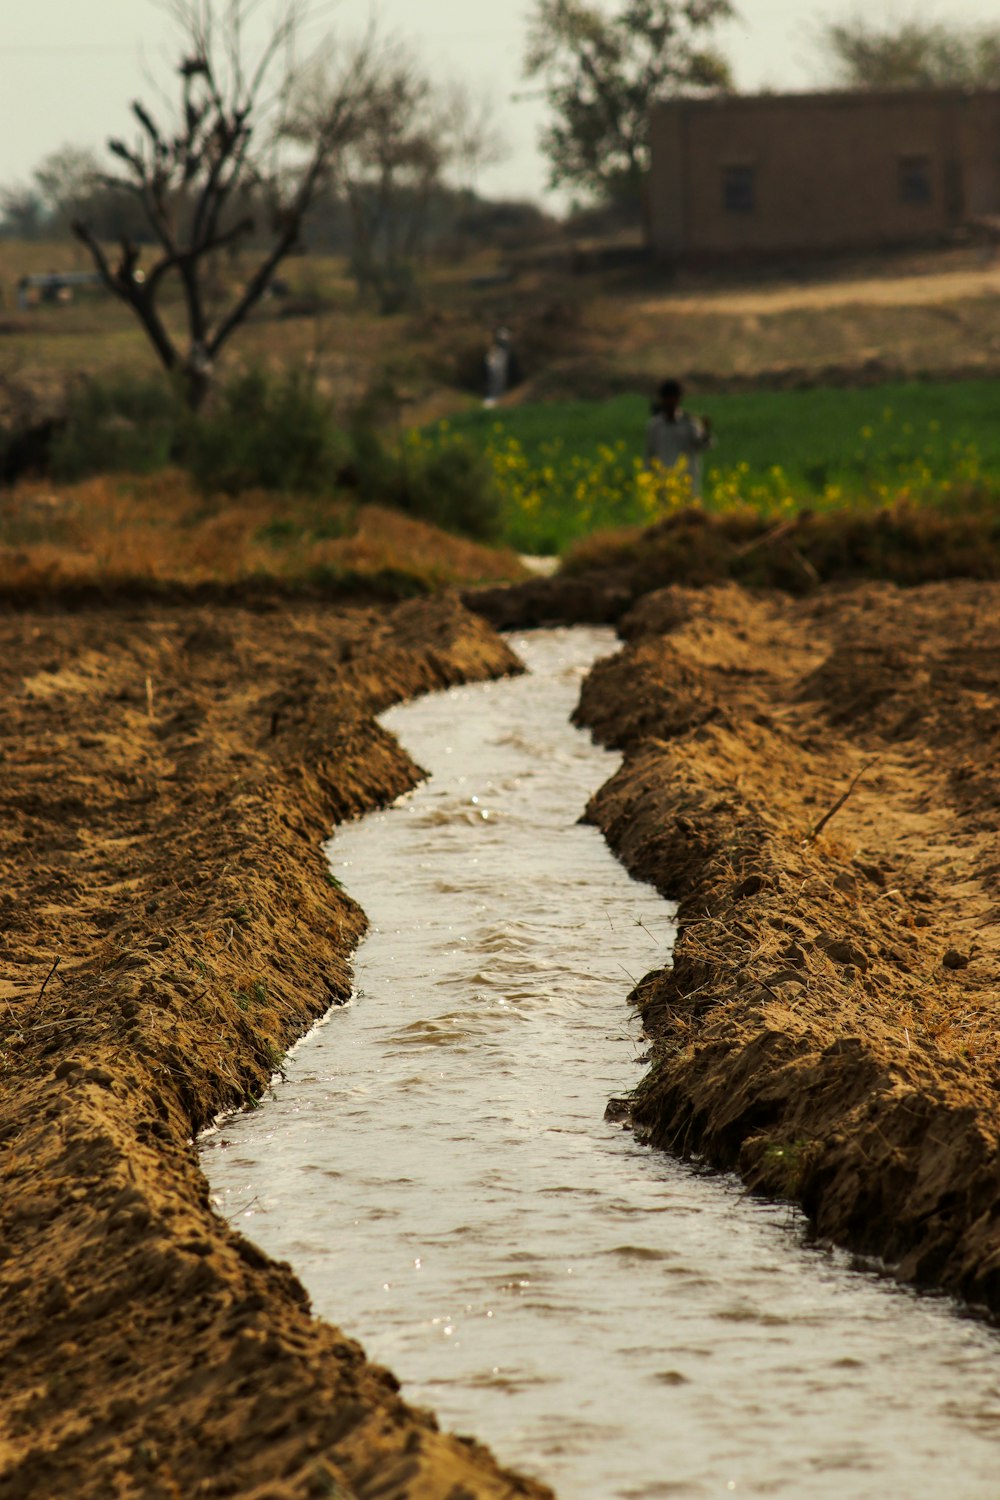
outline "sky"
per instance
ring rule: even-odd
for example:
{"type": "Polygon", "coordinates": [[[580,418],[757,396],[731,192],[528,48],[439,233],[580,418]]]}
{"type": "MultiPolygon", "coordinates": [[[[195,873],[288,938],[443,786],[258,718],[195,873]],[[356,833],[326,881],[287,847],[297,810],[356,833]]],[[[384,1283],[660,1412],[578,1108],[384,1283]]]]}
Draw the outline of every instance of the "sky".
{"type": "MultiPolygon", "coordinates": [[[[67,143],[99,148],[110,133],[132,134],[126,106],[132,97],[153,97],[154,80],[169,86],[177,36],[156,0],[0,0],[0,186],[27,181],[40,158],[67,143]]],[[[479,174],[477,186],[490,195],[545,199],[547,169],[536,142],[545,114],[543,102],[527,93],[521,68],[530,0],[336,0],[324,8],[324,28],[346,36],[359,36],[374,15],[381,33],[409,41],[434,77],[461,80],[472,93],[491,99],[506,148],[505,160],[479,174]]],[[[718,29],[717,38],[732,64],[741,91],[805,89],[823,84],[823,56],[815,40],[823,21],[864,14],[871,19],[917,17],[969,23],[996,23],[1000,18],[995,0],[857,0],[737,0],[741,20],[718,29]]],[[[275,11],[267,0],[261,0],[261,27],[275,11]]],[[[614,0],[597,0],[607,9],[614,0]]]]}

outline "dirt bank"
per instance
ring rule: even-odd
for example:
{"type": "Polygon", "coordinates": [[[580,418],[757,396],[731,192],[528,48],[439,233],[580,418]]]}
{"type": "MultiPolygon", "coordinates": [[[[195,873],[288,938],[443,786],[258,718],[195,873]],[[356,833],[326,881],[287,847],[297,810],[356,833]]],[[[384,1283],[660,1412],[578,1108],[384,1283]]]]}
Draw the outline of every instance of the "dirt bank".
{"type": "MultiPolygon", "coordinates": [[[[501,1470],[480,1447],[440,1433],[346,1335],[313,1320],[296,1279],[231,1232],[212,1212],[190,1137],[219,1110],[259,1099],[289,1042],[349,989],[348,961],[365,919],[327,879],[318,844],[332,821],[358,815],[412,785],[418,771],[371,717],[401,696],[517,669],[505,644],[452,600],[364,608],[286,603],[20,611],[0,616],[0,751],[0,1142],[0,1497],[343,1497],[452,1500],[548,1493],[501,1470]]],[[[997,822],[1000,817],[1000,583],[826,585],[801,598],[727,585],[651,590],[635,568],[611,575],[599,609],[619,622],[628,650],[591,674],[579,716],[627,759],[589,811],[630,868],[682,903],[676,966],[637,987],[655,1061],[633,1104],[635,1122],[658,1144],[738,1168],[753,1186],[801,1201],[822,1233],[897,1262],[904,1277],[949,1288],[1000,1313],[1000,997],[997,822]]],[[[553,579],[550,602],[528,600],[542,616],[597,608],[592,586],[553,579]]]]}
{"type": "Polygon", "coordinates": [[[647,595],[620,621],[627,651],[593,670],[578,715],[603,741],[627,752],[622,770],[593,800],[589,813],[631,870],[681,902],[674,969],[647,976],[634,993],[653,1043],[653,1064],[633,1102],[633,1119],[655,1144],[738,1169],[751,1186],[801,1202],[821,1234],[895,1263],[904,1278],[949,1289],[1000,1314],[1000,910],[996,901],[1000,863],[1000,584],[951,581],[904,591],[889,583],[820,588],[804,599],[722,585],[697,591],[675,586],[647,595]]]}
{"type": "Polygon", "coordinates": [[[263,611],[189,606],[10,613],[0,617],[0,684],[3,694],[0,848],[0,1141],[0,1496],[190,1500],[194,1495],[412,1497],[542,1496],[547,1491],[501,1471],[482,1448],[437,1432],[432,1418],[400,1401],[395,1382],[341,1332],[312,1320],[305,1295],[287,1268],[269,1262],[213,1215],[190,1137],[218,1111],[258,1099],[288,1044],[349,991],[349,955],[363,927],[363,914],[325,878],[319,843],[332,821],[357,815],[413,785],[418,771],[370,716],[405,695],[517,669],[502,641],[451,601],[367,609],[288,605],[263,611]]]}

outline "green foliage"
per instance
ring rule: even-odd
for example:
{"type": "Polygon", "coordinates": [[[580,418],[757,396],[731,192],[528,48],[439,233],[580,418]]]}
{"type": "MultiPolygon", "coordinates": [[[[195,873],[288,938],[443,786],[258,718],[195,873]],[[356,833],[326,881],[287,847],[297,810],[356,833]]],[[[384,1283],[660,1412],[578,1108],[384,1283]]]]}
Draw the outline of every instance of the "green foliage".
{"type": "MultiPolygon", "coordinates": [[[[343,427],[304,375],[270,376],[253,370],[219,391],[207,413],[191,415],[164,382],[91,382],[73,391],[65,428],[55,442],[54,471],[59,478],[155,469],[169,458],[189,465],[205,491],[257,488],[316,495],[290,513],[274,515],[258,535],[273,546],[295,548],[351,532],[354,507],[328,504],[331,492],[349,490],[360,501],[386,505],[477,540],[502,541],[524,552],[558,553],[595,532],[662,521],[691,505],[691,493],[676,476],[652,477],[641,464],[648,403],[640,396],[530,404],[486,412],[478,409],[425,430],[402,432],[394,415],[398,403],[390,390],[376,392],[343,427]]],[[[688,406],[713,418],[717,445],[705,456],[702,511],[793,519],[800,509],[873,513],[897,503],[955,514],[1000,503],[1000,428],[995,421],[1000,381],[909,383],[861,389],[763,390],[689,399],[688,406]]],[[[315,586],[344,588],[352,581],[324,563],[311,580],[315,586]]],[[[414,593],[420,580],[384,577],[385,589],[414,593]]],[[[53,521],[26,519],[21,527],[43,527],[49,537],[53,521]]]]}
{"type": "Polygon", "coordinates": [[[302,370],[273,376],[258,368],[239,374],[222,387],[213,403],[201,413],[193,414],[166,378],[87,380],[70,391],[64,425],[53,443],[51,461],[53,477],[69,480],[110,472],[150,473],[175,460],[187,466],[201,489],[236,494],[246,489],[265,488],[280,492],[316,493],[330,490],[347,455],[347,442],[329,406],[302,370]]]}
{"type": "Polygon", "coordinates": [[[400,487],[394,500],[398,506],[449,531],[455,531],[480,540],[495,540],[501,531],[501,501],[493,471],[487,457],[472,446],[463,442],[452,442],[439,448],[415,453],[412,445],[402,451],[399,466],[400,487]]]}
{"type": "Polygon", "coordinates": [[[305,373],[296,370],[274,377],[258,367],[234,378],[222,389],[213,405],[204,413],[189,419],[184,446],[186,462],[200,488],[235,494],[255,486],[281,492],[314,493],[332,487],[346,452],[329,407],[305,373]]]}
{"type": "Polygon", "coordinates": [[[430,439],[416,430],[387,443],[365,409],[360,412],[351,428],[352,468],[361,499],[387,505],[444,528],[481,541],[498,540],[503,528],[503,507],[500,490],[490,457],[478,445],[454,436],[446,423],[439,425],[430,439]]]}
{"type": "Polygon", "coordinates": [[[996,88],[1000,82],[1000,27],[994,24],[975,25],[914,19],[876,23],[859,16],[844,22],[830,22],[821,29],[820,44],[825,60],[833,63],[838,84],[853,89],[870,90],[912,89],[942,87],[969,88],[996,88]]]}
{"type": "Polygon", "coordinates": [[[265,981],[257,979],[250,986],[237,988],[234,992],[234,998],[238,1008],[244,1012],[249,1011],[254,1004],[263,1006],[269,1004],[269,997],[265,981]]]}
{"type": "MultiPolygon", "coordinates": [[[[749,392],[690,399],[689,407],[712,417],[717,442],[704,463],[703,508],[711,513],[745,509],[767,516],[791,515],[803,504],[815,509],[883,507],[901,497],[917,504],[960,511],[971,497],[1000,494],[1000,429],[995,421],[1000,381],[892,384],[876,388],[749,392]]],[[[611,400],[540,403],[505,409],[499,421],[495,412],[472,412],[454,420],[451,431],[480,446],[493,466],[504,500],[504,539],[524,552],[557,551],[598,529],[646,524],[690,503],[678,484],[650,485],[641,464],[648,403],[636,395],[611,400]]]]}
{"type": "Polygon", "coordinates": [[[53,477],[70,481],[101,472],[150,473],[166,464],[174,451],[181,414],[177,394],[165,378],[153,378],[143,381],[122,377],[102,380],[87,380],[72,388],[67,401],[65,426],[53,443],[51,462],[53,477]]]}
{"type": "Polygon", "coordinates": [[[285,1065],[287,1058],[287,1052],[270,1041],[265,1041],[264,1046],[267,1062],[271,1069],[272,1074],[277,1074],[284,1080],[286,1076],[285,1071],[285,1065]]]}
{"type": "Polygon", "coordinates": [[[700,36],[736,14],[729,0],[620,0],[611,15],[586,0],[537,0],[531,18],[525,73],[530,78],[542,78],[553,119],[542,135],[542,148],[551,163],[551,185],[572,184],[601,195],[639,200],[649,161],[648,123],[650,103],[655,99],[686,91],[725,88],[732,84],[728,62],[700,36]]]}
{"type": "MultiPolygon", "coordinates": [[[[503,524],[501,495],[491,461],[478,444],[451,437],[431,443],[412,433],[404,438],[393,421],[391,401],[381,390],[355,412],[346,429],[304,373],[295,371],[275,376],[254,368],[231,379],[203,412],[191,413],[166,381],[89,381],[72,392],[65,422],[53,446],[53,476],[69,480],[111,472],[150,473],[172,460],[188,469],[202,492],[237,494],[254,489],[317,498],[298,505],[294,515],[275,515],[258,534],[260,540],[288,548],[349,535],[356,525],[353,505],[329,507],[331,492],[353,489],[360,500],[395,508],[448,530],[481,540],[497,540],[503,524]]],[[[398,580],[408,594],[420,589],[419,578],[398,580]]],[[[319,571],[313,582],[343,583],[345,578],[322,578],[319,571]]],[[[0,430],[0,456],[6,440],[0,430]]]]}

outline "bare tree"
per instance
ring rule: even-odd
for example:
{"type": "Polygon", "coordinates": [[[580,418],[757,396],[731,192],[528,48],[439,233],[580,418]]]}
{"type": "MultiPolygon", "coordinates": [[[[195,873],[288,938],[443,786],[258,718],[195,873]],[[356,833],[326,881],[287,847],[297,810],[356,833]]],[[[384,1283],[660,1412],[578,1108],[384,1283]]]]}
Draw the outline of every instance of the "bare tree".
{"type": "Polygon", "coordinates": [[[147,268],[137,241],[123,238],[115,255],[110,253],[83,219],[76,219],[72,230],[87,248],[104,282],[136,315],[166,370],[178,377],[188,402],[195,409],[206,396],[220,351],[265,293],[281,261],[297,246],[304,217],[333,162],[358,129],[371,89],[366,48],[358,48],[325,96],[323,111],[313,118],[311,134],[290,140],[286,113],[299,73],[294,51],[306,13],[300,0],[286,0],[257,56],[249,60],[244,35],[246,24],[261,0],[167,0],[165,7],[180,30],[179,111],[163,120],[138,99],[130,107],[139,132],[133,142],[113,138],[108,144],[119,170],[102,178],[108,186],[127,189],[140,201],[155,250],[147,268]],[[214,307],[208,293],[209,270],[214,253],[249,241],[262,245],[256,265],[226,306],[214,307]],[[179,282],[186,333],[178,336],[163,317],[161,297],[170,278],[179,282]]]}
{"type": "MultiPolygon", "coordinates": [[[[502,146],[487,105],[476,106],[460,84],[440,85],[431,80],[405,46],[374,47],[369,40],[370,86],[353,135],[337,158],[334,185],[350,211],[353,271],[360,287],[373,292],[382,310],[392,311],[407,299],[412,281],[414,262],[423,251],[432,201],[449,175],[472,173],[502,156],[502,146]]],[[[329,110],[331,94],[337,90],[323,67],[315,68],[298,92],[288,125],[289,135],[308,141],[329,110]]]]}

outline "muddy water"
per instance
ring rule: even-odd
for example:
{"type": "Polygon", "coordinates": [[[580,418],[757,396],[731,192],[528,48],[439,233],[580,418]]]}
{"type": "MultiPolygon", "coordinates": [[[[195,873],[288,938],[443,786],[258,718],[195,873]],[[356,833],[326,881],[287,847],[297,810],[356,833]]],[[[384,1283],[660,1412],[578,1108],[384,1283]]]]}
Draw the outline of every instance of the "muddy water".
{"type": "Polygon", "coordinates": [[[204,1163],[223,1211],[268,1251],[291,1261],[311,1292],[317,1312],[341,1324],[402,1378],[408,1399],[434,1407],[444,1424],[487,1440],[502,1460],[548,1480],[565,1500],[722,1495],[992,1500],[1000,1494],[1000,1339],[938,1301],[918,1298],[805,1244],[799,1219],[787,1209],[745,1199],[734,1182],[706,1176],[637,1146],[629,1133],[602,1120],[606,1099],[638,1081],[642,1044],[624,1000],[632,978],[659,962],[670,947],[670,908],[626,877],[594,831],[574,823],[588,796],[616,765],[567,724],[585,665],[614,644],[604,631],[556,631],[514,640],[533,675],[429,698],[385,717],[432,779],[387,812],[338,830],[328,850],[334,871],[371,915],[373,931],[359,954],[356,998],[297,1047],[271,1102],[205,1139],[204,1163]]]}

